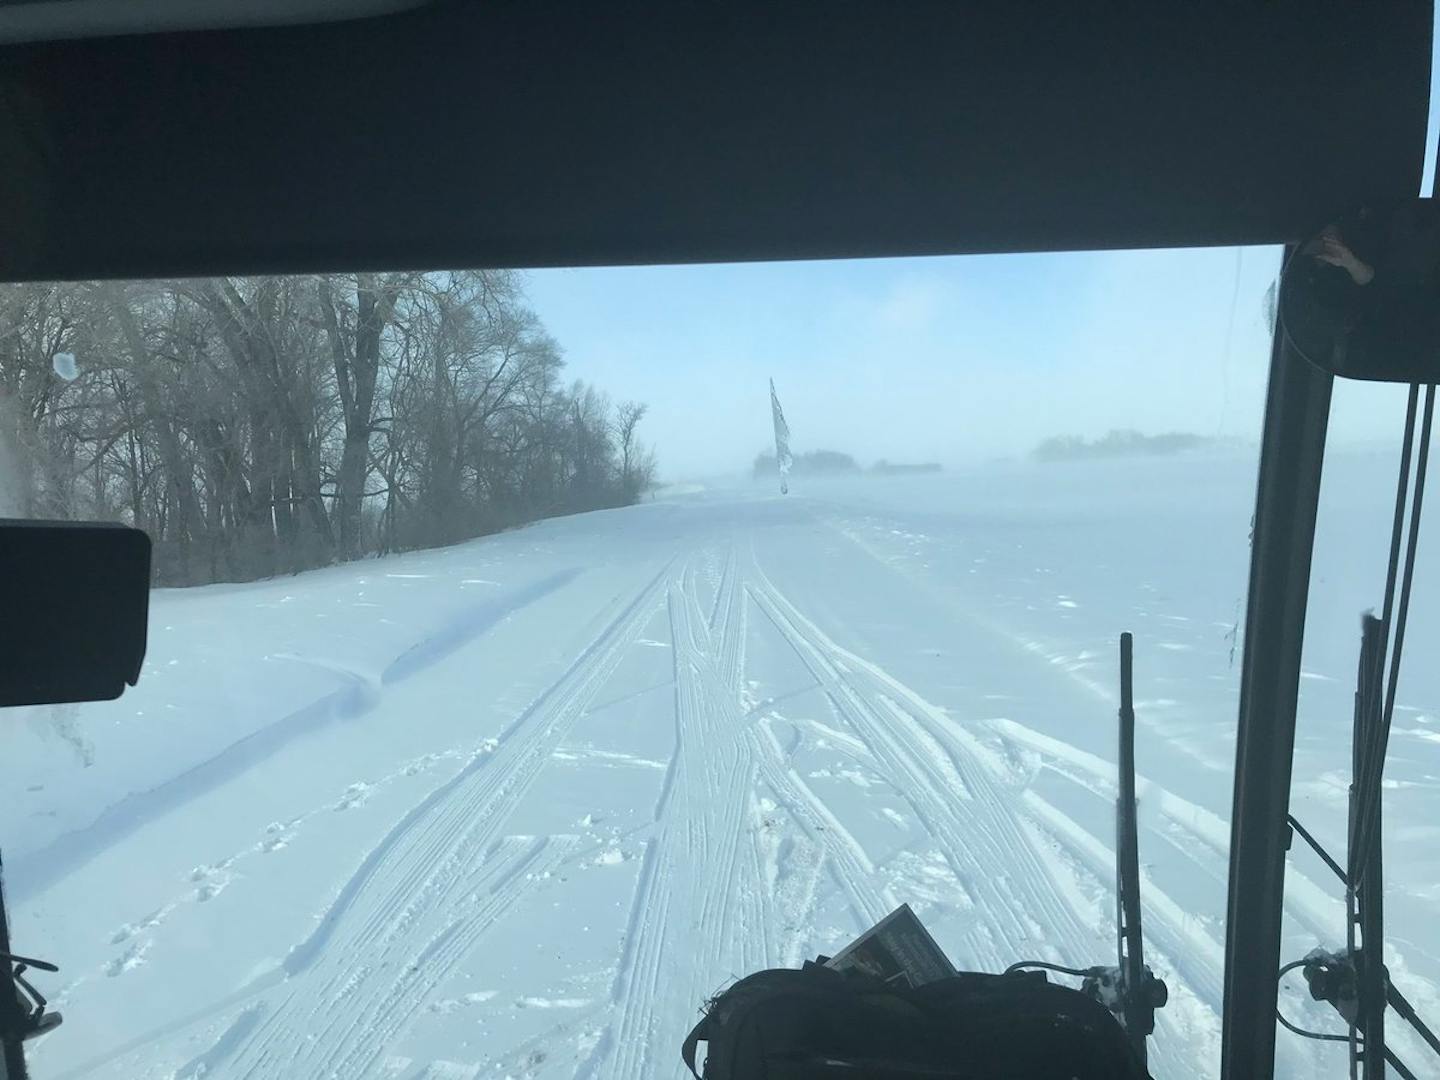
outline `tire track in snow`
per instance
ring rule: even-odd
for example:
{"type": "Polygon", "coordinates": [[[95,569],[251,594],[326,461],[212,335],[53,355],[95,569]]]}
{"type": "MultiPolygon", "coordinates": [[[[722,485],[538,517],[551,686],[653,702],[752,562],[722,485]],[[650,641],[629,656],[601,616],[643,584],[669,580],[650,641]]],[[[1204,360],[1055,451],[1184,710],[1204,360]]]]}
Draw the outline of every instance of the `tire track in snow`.
{"type": "MultiPolygon", "coordinates": [[[[1196,863],[1203,870],[1224,880],[1228,874],[1229,824],[1218,815],[1179,796],[1143,775],[1137,775],[1136,789],[1139,805],[1155,809],[1163,820],[1164,830],[1142,819],[1141,827],[1196,863]]],[[[1053,737],[1036,732],[1014,721],[996,718],[984,722],[1000,739],[1038,754],[1043,764],[1112,805],[1116,794],[1114,764],[1053,737]]],[[[1320,939],[1343,937],[1343,905],[1339,896],[1331,894],[1292,865],[1287,867],[1286,913],[1320,939]]]]}
{"type": "MultiPolygon", "coordinates": [[[[1214,1057],[1218,1058],[1219,1014],[1223,999],[1223,927],[1203,923],[1173,897],[1184,897],[1185,881],[1168,893],[1164,887],[1168,874],[1144,870],[1141,893],[1148,927],[1170,970],[1178,972],[1196,995],[1214,1029],[1214,1057]]],[[[1217,814],[1187,800],[1140,774],[1136,786],[1141,809],[1142,855],[1146,837],[1158,840],[1215,880],[1216,897],[1223,903],[1228,871],[1229,824],[1217,814]]],[[[1000,739],[1036,753],[1044,765],[1111,805],[1115,797],[1115,765],[1099,757],[1005,718],[985,721],[1000,739]]],[[[1321,945],[1337,945],[1344,937],[1344,910],[1339,888],[1320,885],[1286,859],[1284,915],[1321,945]]],[[[1034,792],[1026,792],[1026,804],[1037,821],[1052,824],[1051,838],[1099,881],[1112,898],[1114,854],[1110,847],[1034,792]]],[[[1295,1040],[1282,1036],[1277,1045],[1292,1074],[1314,1072],[1314,1060],[1305,1056],[1295,1040]]],[[[1412,998],[1433,1001],[1440,997],[1431,982],[1406,972],[1403,988],[1412,998]]],[[[1393,975],[1404,968],[1403,955],[1387,942],[1387,961],[1393,975]]],[[[1416,1045],[1417,1055],[1423,1061],[1429,1050],[1416,1045]]]]}
{"type": "Polygon", "coordinates": [[[864,928],[872,925],[898,906],[899,901],[889,887],[878,880],[875,866],[863,846],[843,825],[791,764],[789,754],[784,750],[769,723],[763,720],[754,737],[760,756],[760,774],[787,813],[810,841],[823,851],[836,885],[845,894],[858,921],[864,928]]]}
{"type": "MultiPolygon", "coordinates": [[[[375,778],[354,783],[337,797],[327,797],[309,809],[282,822],[272,823],[260,839],[214,862],[197,865],[185,879],[185,887],[141,918],[124,923],[111,935],[110,944],[120,946],[138,940],[147,943],[157,939],[157,933],[175,913],[190,904],[206,902],[222,892],[241,871],[237,869],[248,860],[262,857],[274,851],[277,836],[290,840],[313,818],[342,811],[362,803],[389,785],[433,768],[441,762],[466,756],[462,750],[450,750],[423,754],[375,778]]],[[[113,1051],[116,1056],[173,1031],[174,1025],[168,1025],[113,1051]]],[[[98,968],[76,982],[92,977],[102,969],[98,968]]],[[[228,1001],[211,1013],[230,1007],[228,1001]]],[[[185,1020],[182,1027],[193,1021],[185,1020]]]]}
{"type": "MultiPolygon", "coordinates": [[[[1212,951],[1211,943],[1180,951],[1181,963],[1167,946],[1174,946],[1175,935],[1153,932],[1159,915],[1150,909],[1147,883],[1141,887],[1146,903],[1145,961],[1166,981],[1171,993],[1168,1004],[1157,1013],[1155,1033],[1150,1044],[1150,1065],[1156,1076],[1211,1075],[1218,1066],[1220,1042],[1220,1015],[1204,997],[1206,990],[1203,984],[1199,990],[1181,973],[1198,965],[1204,971],[1212,951]]],[[[1113,853],[1091,838],[1086,855],[1077,854],[1066,838],[1073,823],[1061,813],[1056,831],[1032,818],[1032,826],[1038,842],[1052,847],[1058,864],[1070,875],[1075,888],[1091,898],[1104,918],[1113,919],[1114,906],[1113,853]]]]}
{"type": "MultiPolygon", "coordinates": [[[[764,963],[766,967],[799,967],[813,943],[813,927],[819,899],[820,881],[827,868],[826,852],[807,836],[779,833],[773,843],[767,843],[771,836],[761,831],[760,842],[753,846],[761,865],[761,874],[768,887],[761,898],[764,905],[763,919],[768,931],[764,936],[766,949],[764,963]]],[[[760,808],[761,826],[768,825],[768,811],[785,813],[777,798],[764,798],[757,792],[756,799],[763,799],[760,808]]]]}
{"type": "Polygon", "coordinates": [[[837,711],[872,750],[877,769],[909,804],[920,825],[929,833],[974,903],[975,924],[967,934],[961,963],[984,969],[1026,958],[1088,963],[1103,946],[1094,928],[1063,898],[1044,859],[1035,851],[1025,831],[1010,788],[986,765],[983,748],[959,743],[951,736],[949,720],[889,673],[839,646],[805,616],[758,569],[749,593],[824,690],[837,711]],[[957,777],[973,798],[964,799],[953,787],[957,777]]]}
{"type": "MultiPolygon", "coordinates": [[[[1217,941],[1178,903],[1142,872],[1141,895],[1144,906],[1146,961],[1171,983],[1171,1003],[1156,1015],[1162,1034],[1152,1041],[1152,1050],[1160,1061],[1169,1061],[1168,1073],[1175,1075],[1194,1071],[1196,1044],[1207,1045],[1210,1071],[1218,1064],[1220,1048],[1220,1007],[1223,1000],[1223,942],[1217,941]],[[1177,1000],[1176,975],[1191,1000],[1177,1000]],[[1180,1039],[1165,1039],[1164,1032],[1183,1028],[1180,1039]]],[[[1034,821],[1096,886],[1107,894],[1107,903],[1114,904],[1114,851],[1038,795],[1027,791],[1024,805],[1034,821]]],[[[1285,1063],[1277,1075],[1305,1075],[1313,1071],[1313,1063],[1303,1056],[1300,1048],[1282,1038],[1277,1043],[1277,1057],[1285,1063]]]]}
{"type": "MultiPolygon", "coordinates": [[[[806,663],[843,716],[868,744],[878,768],[910,802],[918,818],[940,845],[964,886],[987,881],[979,871],[966,872],[954,857],[957,838],[966,847],[962,857],[973,863],[978,852],[990,868],[1022,864],[999,878],[1009,889],[975,889],[976,911],[983,919],[967,943],[971,953],[961,965],[997,970],[1019,959],[1056,959],[1084,966],[1109,961],[1115,947],[1108,906],[1099,915],[1064,877],[1077,869],[1113,895],[1114,854],[1110,849],[1031,790],[1015,791],[1004,759],[882,669],[842,648],[796,611],[767,581],[754,591],[757,602],[806,663]],[[1061,849],[1072,866],[1056,868],[1054,854],[1047,858],[1029,834],[1036,828],[1061,849]],[[975,795],[971,800],[945,800],[952,769],[975,795]],[[1043,943],[1052,938],[1070,954],[1048,955],[1043,943]],[[936,756],[941,752],[937,769],[910,768],[936,756]],[[977,814],[983,819],[971,825],[954,819],[977,814]],[[997,836],[1007,837],[1002,850],[990,842],[997,836]],[[1027,912],[1033,912],[1044,921],[1038,925],[1027,912]],[[883,731],[886,716],[895,723],[883,731]]],[[[1157,959],[1180,975],[1190,1000],[1184,1013],[1161,1014],[1162,1026],[1187,1029],[1179,1041],[1186,1045],[1205,1044],[1219,1027],[1215,1008],[1222,992],[1220,948],[1177,904],[1147,880],[1143,892],[1157,959]]],[[[1173,798],[1167,808],[1177,821],[1191,824],[1209,847],[1214,830],[1198,809],[1173,798]]],[[[853,863],[839,872],[843,882],[863,880],[853,863]]],[[[1193,1064],[1181,1054],[1173,1064],[1193,1064]]]]}
{"type": "Polygon", "coordinates": [[[340,687],[254,730],[152,788],[130,793],[104,809],[93,822],[54,838],[44,846],[12,860],[12,902],[19,904],[30,900],[111,847],[150,824],[180,810],[224,784],[264,764],[295,741],[340,722],[357,719],[373,710],[381,702],[385,686],[400,682],[450,654],[519,611],[565,586],[579,574],[577,569],[564,570],[510,591],[495,600],[475,605],[392,661],[380,676],[297,657],[286,657],[328,668],[341,678],[340,687]]]}
{"type": "Polygon", "coordinates": [[[717,590],[717,607],[708,619],[693,589],[694,576],[684,572],[670,585],[668,600],[674,669],[677,743],[657,814],[657,832],[647,845],[612,994],[615,1016],[579,1075],[624,1078],[660,1075],[679,1068],[678,1048],[692,1019],[672,1006],[676,1000],[693,1002],[696,1009],[718,988],[715,981],[762,966],[766,957],[759,896],[764,887],[759,861],[740,851],[746,841],[755,769],[739,695],[745,625],[743,594],[735,583],[743,570],[732,551],[717,590]]]}
{"type": "MultiPolygon", "coordinates": [[[[725,890],[718,917],[722,933],[713,944],[724,951],[711,954],[717,970],[737,943],[741,948],[739,975],[764,964],[766,931],[763,902],[764,878],[752,832],[759,826],[753,797],[756,768],[751,747],[744,734],[747,721],[743,707],[742,691],[747,621],[741,555],[732,542],[717,595],[720,601],[707,622],[697,597],[691,597],[689,626],[697,649],[704,645],[696,670],[703,699],[714,712],[712,734],[716,735],[722,757],[738,764],[726,790],[735,797],[721,828],[726,828],[727,859],[733,868],[743,843],[745,866],[722,877],[725,890]]],[[[716,889],[706,895],[718,897],[716,889]]]]}
{"type": "Polygon", "coordinates": [[[395,909],[450,842],[465,829],[472,818],[493,821],[492,835],[498,834],[501,822],[493,820],[513,808],[589,703],[608,680],[655,610],[665,572],[661,572],[612,620],[570,666],[497,737],[494,750],[476,755],[458,774],[411,810],[367,857],[333,903],[316,932],[287,958],[286,969],[291,975],[307,966],[326,944],[331,928],[382,869],[401,880],[401,888],[391,890],[387,900],[371,913],[371,926],[395,909]]]}
{"type": "MultiPolygon", "coordinates": [[[[1171,1011],[1158,1014],[1163,1034],[1153,1044],[1162,1061],[1168,1053],[1177,1073],[1193,1063],[1194,1045],[1209,1041],[1212,1061],[1218,1061],[1220,1016],[1223,999],[1224,941],[1146,871],[1142,863],[1141,893],[1146,925],[1147,959],[1174,984],[1176,976],[1193,998],[1190,1002],[1172,1000],[1171,1011]],[[1179,1039],[1165,1040],[1163,1030],[1168,1028],[1179,1039]],[[1188,1046],[1178,1057],[1169,1046],[1188,1046]],[[1189,1009],[1177,1015],[1175,1004],[1189,1009]]],[[[1164,829],[1141,818],[1143,835],[1159,839],[1206,871],[1218,872],[1222,885],[1228,872],[1228,825],[1217,815],[1178,796],[1144,776],[1137,776],[1137,799],[1157,811],[1164,829]]],[[[1022,804],[1029,816],[1081,873],[1089,877],[1113,904],[1115,855],[1112,847],[1032,790],[1025,791],[1022,804]]],[[[1037,753],[1044,764],[1113,806],[1115,795],[1115,765],[1064,742],[1003,718],[984,722],[999,738],[1037,753]]],[[[1343,907],[1312,881],[1290,865],[1286,877],[1285,913],[1322,942],[1338,940],[1343,929],[1343,907]]],[[[1276,1051],[1296,1076],[1314,1066],[1290,1040],[1280,1039],[1276,1051]]]]}
{"type": "Polygon", "coordinates": [[[293,1072],[314,1077],[358,1077],[370,1074],[437,987],[506,913],[565,859],[576,844],[573,836],[543,838],[514,836],[504,838],[487,852],[458,851],[455,858],[467,867],[450,880],[451,903],[436,905],[434,896],[424,898],[432,909],[419,934],[414,922],[399,922],[358,956],[348,949],[325,955],[320,964],[344,970],[338,990],[316,992],[312,979],[302,979],[256,1024],[257,1014],[266,1012],[263,1004],[249,1007],[213,1049],[176,1073],[177,1080],[228,1074],[270,1076],[293,1072]],[[291,1037],[295,1020],[303,1021],[303,1036],[298,1045],[291,1037]]]}
{"type": "MultiPolygon", "coordinates": [[[[878,877],[875,866],[864,846],[839,820],[793,765],[794,748],[784,748],[769,718],[777,699],[771,698],[753,705],[746,714],[758,718],[750,734],[757,756],[761,778],[775,796],[779,806],[821,856],[805,904],[814,907],[819,874],[826,872],[839,892],[844,895],[860,929],[868,928],[895,909],[900,903],[889,884],[878,877]]],[[[867,767],[874,764],[874,754],[859,734],[834,729],[814,721],[785,720],[813,727],[840,744],[839,751],[858,759],[857,750],[867,767]]],[[[766,925],[776,925],[782,907],[777,896],[767,895],[766,925]]],[[[787,963],[798,963],[802,943],[796,938],[786,944],[787,963]]],[[[756,562],[752,544],[748,559],[752,565],[756,562]]],[[[818,680],[804,692],[823,686],[818,680]]]]}
{"type": "MultiPolygon", "coordinates": [[[[1031,790],[1013,791],[1002,758],[881,668],[839,647],[811,623],[812,645],[819,659],[810,666],[829,693],[834,681],[854,680],[873,694],[872,701],[898,721],[892,731],[921,760],[938,746],[976,796],[963,810],[1005,808],[1006,833],[1025,847],[1009,842],[997,856],[992,846],[986,860],[1002,866],[1011,852],[1022,856],[1037,871],[1005,875],[1011,886],[1039,883],[1054,901],[1037,907],[1031,887],[976,897],[978,907],[991,920],[976,942],[977,966],[998,968],[1020,959],[1061,959],[1083,966],[1107,961],[1114,950],[1113,929],[1104,922],[1105,939],[1097,938],[1098,925],[1086,916],[1083,904],[1066,901],[1062,876],[1025,836],[1025,826],[1034,823],[1082,870],[1113,894],[1114,851],[1031,790]],[[1024,941],[1028,919],[1021,919],[1019,941],[1013,927],[995,918],[998,911],[1039,912],[1048,908],[1050,915],[1039,930],[1071,948],[1072,956],[1051,957],[1024,941]],[[824,672],[827,648],[834,677],[824,672]],[[1069,912],[1071,917],[1053,918],[1056,912],[1069,912]]],[[[1177,903],[1147,880],[1142,889],[1152,938],[1194,995],[1198,1009],[1211,1015],[1193,1017],[1202,1026],[1214,1018],[1223,993],[1222,948],[1177,903]]],[[[1201,809],[1172,796],[1161,798],[1162,812],[1176,824],[1189,827],[1207,850],[1218,840],[1215,825],[1201,809]]],[[[896,764],[885,737],[873,741],[860,713],[847,707],[847,698],[832,693],[832,698],[870,746],[885,773],[896,764]]],[[[911,799],[913,809],[945,848],[943,820],[911,799]]],[[[799,641],[805,640],[798,611],[777,608],[782,634],[787,620],[799,641]]],[[[972,852],[999,831],[986,826],[973,833],[972,852]]],[[[768,615],[766,600],[789,604],[778,592],[757,600],[768,615]]],[[[966,876],[951,862],[964,884],[980,879],[966,876]]]]}
{"type": "MultiPolygon", "coordinates": [[[[452,914],[463,910],[472,919],[484,886],[474,878],[494,864],[493,851],[514,808],[590,702],[606,684],[659,605],[669,570],[667,566],[618,613],[554,683],[499,735],[492,752],[478,754],[460,772],[410,810],[370,852],[330,906],[317,929],[286,958],[284,994],[230,1059],[214,1066],[216,1075],[266,1076],[275,1062],[304,1063],[306,1076],[362,1076],[375,1065],[363,1052],[375,1039],[346,1016],[355,1010],[354,999],[365,1000],[370,1016],[403,1011],[410,984],[385,967],[415,965],[423,971],[444,971],[461,957],[472,936],[457,929],[452,914]]],[[[527,883],[520,866],[520,877],[503,876],[492,890],[504,909],[527,883]]],[[[568,845],[553,841],[542,848],[560,862],[568,845]]]]}
{"type": "MultiPolygon", "coordinates": [[[[1223,945],[1148,879],[1142,887],[1148,926],[1157,927],[1156,942],[1169,955],[1195,995],[1198,1008],[1209,1011],[1217,1033],[1223,982],[1223,945]],[[1151,894],[1157,898],[1153,915],[1151,894]]],[[[1041,829],[1081,871],[1093,877],[1114,898],[1114,854],[1111,847],[1034,792],[1025,791],[1015,805],[1033,827],[1041,829]]],[[[1228,873],[1229,827],[1218,816],[1142,779],[1139,790],[1157,804],[1172,834],[1163,838],[1178,849],[1188,839],[1190,847],[1182,852],[1199,865],[1217,853],[1223,863],[1221,875],[1228,873]]],[[[1114,764],[1009,721],[980,722],[1008,745],[1021,745],[1113,784],[1114,764]]],[[[1287,873],[1286,912],[1324,939],[1335,939],[1337,919],[1343,919],[1336,900],[1291,866],[1287,873]]],[[[972,610],[949,606],[976,626],[1046,661],[1093,697],[1114,707],[1115,690],[1090,678],[1067,657],[1020,636],[972,610]]],[[[935,714],[943,742],[963,741],[982,751],[976,757],[1002,785],[1007,783],[1007,769],[994,755],[941,713],[926,705],[935,714]]],[[[927,590],[930,586],[885,557],[851,529],[834,520],[816,514],[816,520],[836,531],[882,565],[927,590]]],[[[1197,764],[1212,768],[1209,761],[1197,758],[1197,764]]],[[[1106,802],[1113,804],[1113,790],[1106,802]]]]}

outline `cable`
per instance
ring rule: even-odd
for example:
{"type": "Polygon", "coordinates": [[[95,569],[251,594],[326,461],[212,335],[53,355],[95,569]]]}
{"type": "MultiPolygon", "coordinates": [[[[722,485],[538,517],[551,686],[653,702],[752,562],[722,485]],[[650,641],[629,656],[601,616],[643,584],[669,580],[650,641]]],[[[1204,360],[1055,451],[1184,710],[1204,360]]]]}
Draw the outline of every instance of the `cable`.
{"type": "MultiPolygon", "coordinates": [[[[1364,775],[1357,777],[1356,790],[1362,804],[1357,819],[1354,849],[1350,852],[1351,882],[1357,889],[1362,883],[1360,879],[1374,834],[1375,805],[1382,796],[1381,783],[1391,724],[1408,614],[1434,413],[1435,385],[1426,386],[1425,404],[1420,434],[1403,571],[1400,582],[1393,643],[1383,711],[1378,732],[1364,764],[1364,775]]],[[[1392,536],[1391,567],[1387,577],[1387,617],[1391,599],[1392,582],[1399,555],[1399,522],[1402,514],[1407,474],[1402,472],[1400,490],[1397,494],[1396,530],[1392,536]]],[[[1407,410],[1407,436],[1413,425],[1414,413],[1407,410]]],[[[1418,386],[1412,386],[1411,406],[1418,394],[1418,386]]],[[[1411,439],[1407,437],[1404,457],[1408,458],[1411,439]]],[[[1384,630],[1389,633],[1388,619],[1384,630]]]]}
{"type": "Polygon", "coordinates": [[[1319,1041],[1349,1043],[1349,1036],[1335,1034],[1315,1032],[1301,1028],[1289,1021],[1277,1007],[1276,1018],[1279,1023],[1288,1030],[1297,1035],[1310,1039],[1319,1041]]]}
{"type": "MultiPolygon", "coordinates": [[[[1315,852],[1337,876],[1343,885],[1348,885],[1348,879],[1346,873],[1319,843],[1300,823],[1293,815],[1287,814],[1287,821],[1290,825],[1310,846],[1315,852]]],[[[1282,974],[1290,968],[1282,968],[1282,974]]]]}
{"type": "MultiPolygon", "coordinates": [[[[1412,1005],[1387,977],[1386,984],[1388,1005],[1434,1050],[1440,1054],[1440,1038],[1424,1022],[1412,1005]]],[[[1327,1041],[1337,1038],[1341,1041],[1349,1041],[1347,1036],[1332,1036],[1299,1029],[1279,1013],[1277,1007],[1277,1020],[1288,1029],[1298,1034],[1327,1041]]],[[[1277,973],[1277,983],[1288,973],[1309,963],[1307,958],[1284,964],[1277,973]]],[[[1287,815],[1288,820],[1315,848],[1322,857],[1326,857],[1324,852],[1292,816],[1287,815]]],[[[1387,1059],[1404,1076],[1413,1076],[1400,1061],[1393,1059],[1388,1046],[1386,1052],[1387,1059]]],[[[1326,858],[1328,865],[1344,880],[1344,874],[1333,861],[1326,858]]]]}
{"type": "Polygon", "coordinates": [[[1241,281],[1244,247],[1236,246],[1235,251],[1235,265],[1230,306],[1225,335],[1225,342],[1222,360],[1222,396],[1219,420],[1216,429],[1217,438],[1222,434],[1227,416],[1230,390],[1229,379],[1233,340],[1241,281]]]}
{"type": "Polygon", "coordinates": [[[1082,978],[1090,977],[1094,973],[1094,969],[1088,970],[1083,970],[1052,963],[1040,961],[1021,961],[1009,966],[1002,974],[1009,975],[1028,968],[1035,968],[1053,971],[1082,978]]]}
{"type": "MultiPolygon", "coordinates": [[[[1277,1003],[1276,1018],[1281,1025],[1293,1033],[1303,1037],[1320,1041],[1349,1043],[1349,1036],[1316,1032],[1301,1028],[1289,1021],[1281,1012],[1277,1003]]],[[[1291,971],[1306,966],[1308,959],[1301,959],[1287,963],[1280,968],[1277,974],[1277,985],[1284,976],[1291,971]]]]}
{"type": "Polygon", "coordinates": [[[1382,613],[1382,621],[1388,629],[1392,612],[1394,594],[1397,577],[1398,559],[1403,528],[1412,457],[1414,429],[1417,412],[1419,384],[1412,384],[1409,388],[1401,458],[1392,531],[1392,538],[1382,613]]]}
{"type": "MultiPolygon", "coordinates": [[[[1394,604],[1411,476],[1419,391],[1419,384],[1412,383],[1408,389],[1406,414],[1403,433],[1381,619],[1381,639],[1374,677],[1382,679],[1393,629],[1394,604]]],[[[1381,724],[1376,722],[1356,759],[1354,783],[1360,802],[1357,815],[1352,822],[1352,834],[1349,838],[1350,879],[1362,884],[1363,864],[1353,860],[1364,846],[1362,839],[1368,832],[1366,822],[1371,812],[1368,785],[1378,751],[1383,766],[1384,753],[1381,747],[1381,724]]]]}
{"type": "Polygon", "coordinates": [[[1400,594],[1391,659],[1391,667],[1386,688],[1386,697],[1381,738],[1382,763],[1395,705],[1396,688],[1411,595],[1415,559],[1425,486],[1433,421],[1436,387],[1431,384],[1427,386],[1418,453],[1415,468],[1414,488],[1404,571],[1400,594]]]}

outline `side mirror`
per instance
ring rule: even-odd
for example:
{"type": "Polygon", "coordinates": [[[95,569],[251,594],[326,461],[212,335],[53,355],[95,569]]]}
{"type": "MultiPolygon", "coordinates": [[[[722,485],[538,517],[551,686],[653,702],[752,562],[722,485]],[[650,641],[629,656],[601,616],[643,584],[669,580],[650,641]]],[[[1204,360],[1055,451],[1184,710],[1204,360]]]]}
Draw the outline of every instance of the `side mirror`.
{"type": "Polygon", "coordinates": [[[1277,329],[1311,363],[1338,376],[1362,380],[1407,383],[1440,383],[1440,205],[1427,198],[1398,203],[1367,205],[1324,226],[1290,256],[1282,274],[1277,329]]]}
{"type": "Polygon", "coordinates": [[[0,520],[0,597],[0,707],[114,699],[139,678],[146,647],[151,551],[150,538],[141,530],[114,524],[0,520]]]}

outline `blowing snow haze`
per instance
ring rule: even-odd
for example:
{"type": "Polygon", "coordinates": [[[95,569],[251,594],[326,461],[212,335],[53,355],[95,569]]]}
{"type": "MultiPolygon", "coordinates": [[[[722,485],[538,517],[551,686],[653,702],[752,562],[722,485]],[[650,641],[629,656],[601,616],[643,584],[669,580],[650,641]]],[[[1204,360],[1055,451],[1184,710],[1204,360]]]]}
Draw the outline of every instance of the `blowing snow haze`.
{"type": "Polygon", "coordinates": [[[1264,298],[1277,270],[1275,252],[1259,249],[952,258],[531,272],[527,291],[577,373],[651,406],[646,428],[667,478],[739,473],[771,442],[767,385],[772,376],[791,423],[796,452],[826,448],[846,452],[868,465],[876,460],[961,462],[1027,453],[1040,440],[1060,433],[1094,437],[1114,428],[1196,431],[1208,435],[1251,437],[1256,431],[1269,353],[1264,298]]]}
{"type": "MultiPolygon", "coordinates": [[[[1258,436],[1270,346],[1266,296],[1278,273],[1278,249],[1216,249],[539,271],[527,275],[530,300],[565,349],[574,373],[650,406],[646,427],[666,479],[742,473],[771,440],[767,384],[773,376],[792,428],[795,452],[833,448],[862,461],[936,461],[952,464],[1023,455],[1049,436],[1100,437],[1113,430],[1192,433],[1210,438],[1252,440],[1258,436]]],[[[1390,431],[1369,399],[1355,406],[1339,402],[1331,430],[1338,443],[1383,437],[1390,431]]]]}

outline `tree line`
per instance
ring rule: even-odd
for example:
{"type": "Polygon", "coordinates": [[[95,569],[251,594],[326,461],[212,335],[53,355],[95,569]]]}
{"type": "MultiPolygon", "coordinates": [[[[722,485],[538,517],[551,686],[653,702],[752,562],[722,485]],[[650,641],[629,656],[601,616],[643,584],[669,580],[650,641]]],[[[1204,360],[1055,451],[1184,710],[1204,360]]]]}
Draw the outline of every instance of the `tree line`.
{"type": "MultiPolygon", "coordinates": [[[[841,452],[821,449],[792,455],[791,474],[796,476],[856,473],[862,469],[851,455],[841,452]]],[[[755,459],[752,472],[754,478],[761,479],[777,475],[777,461],[773,451],[761,451],[755,459]]]]}
{"type": "Polygon", "coordinates": [[[257,578],[380,553],[446,544],[545,517],[632,503],[653,483],[656,461],[637,436],[645,405],[612,402],[595,387],[562,381],[562,352],[527,304],[520,274],[490,270],[474,272],[300,275],[175,281],[58,283],[0,286],[0,511],[10,516],[120,520],[147,530],[155,544],[155,583],[178,585],[257,578]]]}
{"type": "Polygon", "coordinates": [[[1191,433],[1174,432],[1149,435],[1130,429],[1113,429],[1103,436],[1088,440],[1082,436],[1074,435],[1054,436],[1044,440],[1031,452],[1036,461],[1046,462],[1084,460],[1102,458],[1169,455],[1213,444],[1214,438],[1191,433]]]}

